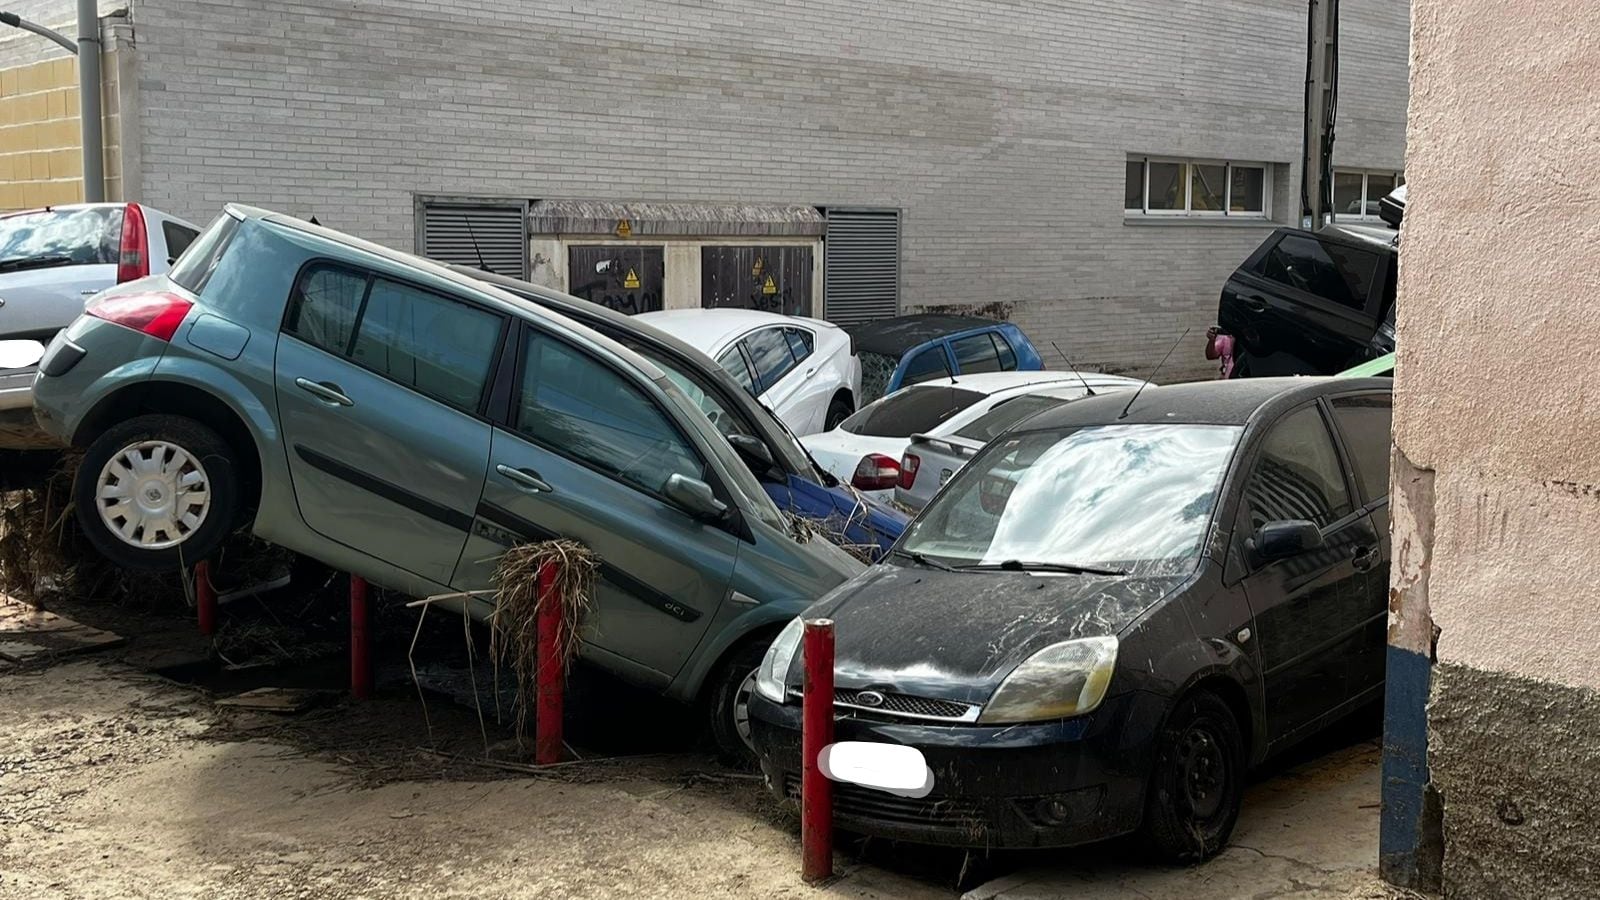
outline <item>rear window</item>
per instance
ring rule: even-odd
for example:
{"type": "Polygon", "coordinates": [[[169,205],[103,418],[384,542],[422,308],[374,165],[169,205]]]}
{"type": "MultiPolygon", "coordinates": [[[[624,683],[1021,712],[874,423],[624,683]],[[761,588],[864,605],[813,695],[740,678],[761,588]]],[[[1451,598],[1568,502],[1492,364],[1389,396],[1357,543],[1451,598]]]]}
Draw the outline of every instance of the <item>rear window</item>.
{"type": "Polygon", "coordinates": [[[958,436],[987,443],[1017,423],[1033,414],[1068,401],[1062,398],[1043,395],[1024,395],[1002,403],[954,433],[958,436]]]}
{"type": "Polygon", "coordinates": [[[900,358],[870,351],[860,351],[858,355],[862,366],[862,384],[864,397],[869,399],[881,397],[885,394],[888,385],[899,362],[900,358]]]}
{"type": "Polygon", "coordinates": [[[30,212],[0,217],[0,271],[73,264],[108,264],[118,262],[123,216],[122,207],[94,207],[30,212]]]}
{"type": "Polygon", "coordinates": [[[986,396],[980,392],[945,386],[921,386],[905,389],[868,405],[844,421],[840,426],[843,430],[856,434],[887,437],[908,437],[913,434],[930,431],[942,422],[986,396]]]}
{"type": "Polygon", "coordinates": [[[232,236],[239,226],[239,220],[225,213],[216,218],[185,250],[178,258],[169,273],[171,280],[192,292],[199,293],[215,269],[232,236]]]}

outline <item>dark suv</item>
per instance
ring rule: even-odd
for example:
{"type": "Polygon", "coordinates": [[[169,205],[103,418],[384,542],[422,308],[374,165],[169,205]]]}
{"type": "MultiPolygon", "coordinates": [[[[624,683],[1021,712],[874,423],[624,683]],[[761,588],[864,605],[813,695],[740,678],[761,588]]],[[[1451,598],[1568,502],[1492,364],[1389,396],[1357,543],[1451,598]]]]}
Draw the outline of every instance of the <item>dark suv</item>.
{"type": "Polygon", "coordinates": [[[1357,364],[1393,351],[1398,245],[1398,232],[1381,226],[1331,226],[1316,232],[1286,228],[1278,229],[1230,276],[1221,294],[1217,325],[1210,333],[1206,357],[1221,360],[1223,377],[1335,374],[1357,364]]]}

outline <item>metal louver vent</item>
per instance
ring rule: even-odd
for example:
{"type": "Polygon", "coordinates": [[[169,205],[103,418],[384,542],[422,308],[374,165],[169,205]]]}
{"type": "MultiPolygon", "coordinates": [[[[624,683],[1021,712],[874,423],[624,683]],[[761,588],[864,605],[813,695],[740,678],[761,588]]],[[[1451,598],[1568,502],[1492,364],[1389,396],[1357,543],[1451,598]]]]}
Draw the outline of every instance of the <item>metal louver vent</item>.
{"type": "Polygon", "coordinates": [[[827,228],[825,242],[825,317],[836,324],[848,325],[896,315],[899,309],[900,255],[900,212],[896,210],[869,210],[828,208],[826,212],[827,228]]]}
{"type": "Polygon", "coordinates": [[[497,274],[525,279],[528,244],[525,204],[470,204],[424,202],[421,218],[420,250],[422,255],[436,261],[487,269],[497,274]]]}

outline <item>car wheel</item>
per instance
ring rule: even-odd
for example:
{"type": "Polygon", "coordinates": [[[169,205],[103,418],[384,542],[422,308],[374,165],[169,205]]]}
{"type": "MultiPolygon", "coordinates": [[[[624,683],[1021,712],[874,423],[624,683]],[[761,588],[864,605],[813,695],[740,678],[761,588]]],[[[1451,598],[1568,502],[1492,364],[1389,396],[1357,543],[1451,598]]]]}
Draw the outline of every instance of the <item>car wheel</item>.
{"type": "Polygon", "coordinates": [[[750,731],[749,704],[755,688],[755,675],[770,643],[769,639],[748,641],[730,656],[717,671],[710,686],[708,710],[710,733],[719,759],[729,765],[749,769],[755,762],[755,751],[750,731]]]}
{"type": "Polygon", "coordinates": [[[1218,696],[1208,691],[1199,691],[1182,698],[1158,735],[1156,760],[1146,798],[1143,835],[1158,855],[1174,863],[1196,863],[1212,857],[1225,845],[1238,817],[1242,794],[1245,759],[1239,723],[1230,707],[1218,696]]]}
{"type": "Polygon", "coordinates": [[[832,431],[854,412],[854,406],[847,397],[841,395],[834,398],[831,402],[825,416],[824,431],[832,431]]]}
{"type": "Polygon", "coordinates": [[[231,447],[213,429],[186,417],[156,414],[136,417],[109,428],[90,445],[78,469],[74,486],[75,513],[80,527],[97,550],[120,567],[140,571],[171,571],[204,559],[214,552],[233,529],[239,508],[240,490],[231,447]]]}

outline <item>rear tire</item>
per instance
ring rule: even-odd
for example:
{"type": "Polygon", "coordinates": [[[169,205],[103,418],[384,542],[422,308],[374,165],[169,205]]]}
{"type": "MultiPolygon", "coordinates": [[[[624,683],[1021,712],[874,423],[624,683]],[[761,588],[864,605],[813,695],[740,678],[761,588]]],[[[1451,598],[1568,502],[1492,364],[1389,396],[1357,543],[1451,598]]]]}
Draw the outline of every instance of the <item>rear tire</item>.
{"type": "Polygon", "coordinates": [[[831,401],[825,416],[824,431],[832,431],[854,412],[854,407],[849,398],[843,395],[838,395],[831,401]]]}
{"type": "Polygon", "coordinates": [[[1225,846],[1237,820],[1242,797],[1245,763],[1244,745],[1239,724],[1230,706],[1215,694],[1201,689],[1181,699],[1157,736],[1157,755],[1147,792],[1143,836],[1157,856],[1172,863],[1193,864],[1211,858],[1225,846]]]}
{"type": "Polygon", "coordinates": [[[91,443],[79,467],[73,486],[76,522],[97,551],[123,569],[150,572],[177,570],[207,558],[218,549],[237,524],[241,492],[231,446],[214,430],[195,420],[175,415],[155,414],[136,417],[112,426],[91,443]]]}
{"type": "Polygon", "coordinates": [[[754,690],[754,676],[771,642],[770,636],[765,640],[748,640],[737,649],[718,667],[708,688],[707,713],[709,717],[709,730],[719,760],[728,765],[739,768],[750,768],[756,763],[756,754],[750,737],[748,705],[754,690]]]}

